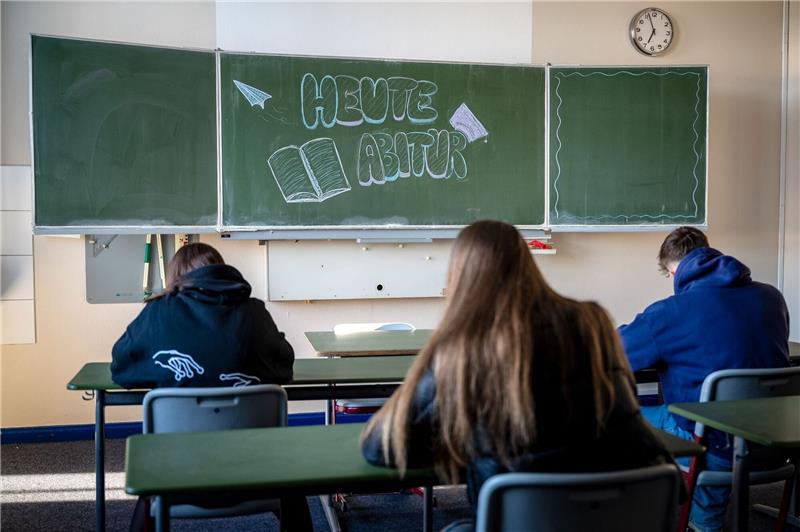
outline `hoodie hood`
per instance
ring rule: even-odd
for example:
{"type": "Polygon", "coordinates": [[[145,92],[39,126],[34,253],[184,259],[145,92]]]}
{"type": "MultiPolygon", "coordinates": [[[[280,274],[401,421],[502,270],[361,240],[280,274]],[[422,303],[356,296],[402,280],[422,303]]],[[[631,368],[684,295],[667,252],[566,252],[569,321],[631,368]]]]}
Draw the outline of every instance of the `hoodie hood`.
{"type": "Polygon", "coordinates": [[[694,249],[681,260],[674,277],[674,291],[676,295],[693,288],[706,287],[730,287],[739,286],[752,282],[749,268],[733,257],[724,255],[717,250],[709,247],[694,249]]]}
{"type": "Polygon", "coordinates": [[[216,304],[230,304],[239,303],[248,299],[251,293],[251,287],[238,270],[231,266],[223,264],[216,264],[198,268],[184,275],[182,285],[179,291],[180,294],[202,302],[216,304]]]}

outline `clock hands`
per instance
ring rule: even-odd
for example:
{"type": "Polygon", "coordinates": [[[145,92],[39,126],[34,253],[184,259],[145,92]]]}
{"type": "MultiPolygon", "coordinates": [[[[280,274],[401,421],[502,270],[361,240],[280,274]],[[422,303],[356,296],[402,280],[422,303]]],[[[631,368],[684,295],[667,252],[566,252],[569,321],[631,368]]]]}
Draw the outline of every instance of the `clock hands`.
{"type": "Polygon", "coordinates": [[[645,44],[645,47],[650,42],[655,34],[655,30],[654,25],[652,19],[651,13],[648,12],[648,19],[651,25],[652,30],[649,38],[645,44]]]}

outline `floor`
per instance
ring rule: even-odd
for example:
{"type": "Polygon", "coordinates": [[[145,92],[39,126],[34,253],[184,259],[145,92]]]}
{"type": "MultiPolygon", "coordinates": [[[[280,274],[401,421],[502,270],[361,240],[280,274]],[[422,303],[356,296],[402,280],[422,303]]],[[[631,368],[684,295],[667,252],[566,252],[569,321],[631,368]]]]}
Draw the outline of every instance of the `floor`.
{"type": "MultiPolygon", "coordinates": [[[[0,531],[88,531],[94,529],[94,447],[91,441],[59,443],[4,445],[0,448],[0,531]]],[[[422,498],[409,494],[377,494],[350,497],[347,511],[340,513],[340,524],[345,532],[389,531],[393,532],[422,530],[422,498]]],[[[107,530],[123,531],[128,530],[135,499],[124,494],[124,440],[109,440],[107,446],[107,530]]],[[[172,529],[176,531],[278,531],[278,520],[269,513],[254,516],[209,520],[173,520],[172,529]]],[[[471,515],[471,511],[462,487],[435,489],[437,505],[434,511],[434,527],[438,530],[454,520],[471,515]]],[[[752,488],[752,502],[778,505],[782,485],[766,485],[752,488]]],[[[325,532],[329,529],[317,497],[309,499],[315,530],[325,532]]],[[[773,529],[774,522],[771,518],[752,512],[751,531],[765,532],[773,529]]],[[[800,530],[788,526],[786,531],[800,530]]]]}

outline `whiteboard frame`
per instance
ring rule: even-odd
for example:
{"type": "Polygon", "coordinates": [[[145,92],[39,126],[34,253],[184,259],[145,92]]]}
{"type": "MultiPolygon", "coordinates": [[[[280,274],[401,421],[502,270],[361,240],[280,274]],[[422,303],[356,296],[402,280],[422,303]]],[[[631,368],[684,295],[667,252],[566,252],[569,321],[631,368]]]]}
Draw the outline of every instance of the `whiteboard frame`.
{"type": "Polygon", "coordinates": [[[324,56],[296,54],[276,54],[253,52],[242,52],[219,49],[212,50],[192,47],[167,46],[99,39],[80,38],[30,32],[28,42],[29,137],[31,158],[32,230],[34,235],[77,234],[219,233],[222,238],[236,240],[280,240],[303,239],[329,240],[352,239],[376,239],[394,242],[414,242],[454,238],[465,225],[394,225],[242,226],[224,226],[223,181],[221,95],[221,53],[296,58],[318,58],[381,61],[388,63],[400,62],[543,68],[545,73],[545,89],[544,211],[543,224],[517,225],[525,238],[544,238],[552,232],[656,232],[669,231],[685,225],[707,229],[709,192],[711,184],[709,170],[710,148],[710,105],[711,69],[709,64],[609,65],[514,63],[502,63],[384,58],[364,58],[345,56],[324,56]],[[173,50],[191,51],[214,54],[216,91],[217,208],[216,225],[130,225],[96,226],[88,225],[36,226],[34,130],[33,132],[32,40],[34,36],[96,43],[115,44],[173,50]],[[550,69],[555,68],[623,68],[706,68],[706,99],[704,219],[702,223],[688,224],[570,224],[550,224],[550,69]]]}

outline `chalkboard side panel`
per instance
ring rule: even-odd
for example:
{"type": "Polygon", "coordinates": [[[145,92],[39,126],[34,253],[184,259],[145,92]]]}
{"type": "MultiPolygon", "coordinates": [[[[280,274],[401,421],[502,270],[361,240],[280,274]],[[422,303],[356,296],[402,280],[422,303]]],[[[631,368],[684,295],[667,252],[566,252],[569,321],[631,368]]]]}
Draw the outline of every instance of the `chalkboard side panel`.
{"type": "Polygon", "coordinates": [[[706,224],[707,190],[707,162],[708,68],[703,66],[689,67],[551,67],[550,72],[549,183],[550,191],[549,211],[551,227],[570,231],[583,226],[599,227],[603,230],[626,230],[640,226],[653,226],[660,230],[673,226],[706,224]]]}
{"type": "Polygon", "coordinates": [[[214,53],[32,35],[31,40],[32,137],[34,168],[34,228],[41,234],[53,228],[93,229],[104,227],[140,229],[217,226],[216,189],[215,74],[214,53]]]}

